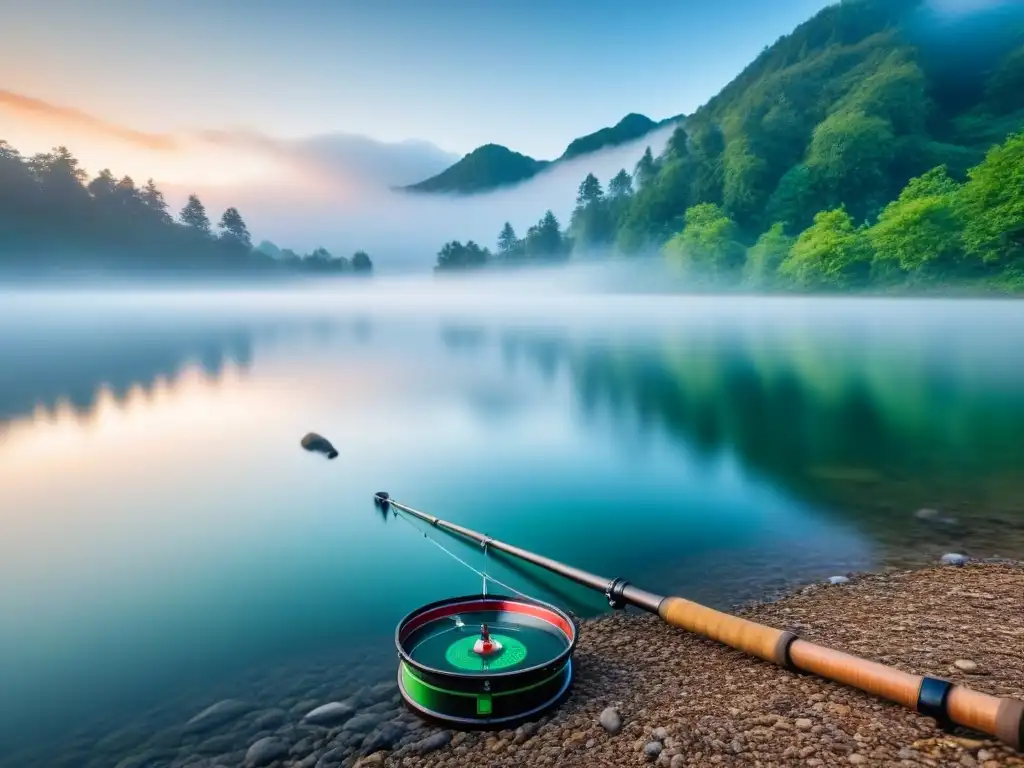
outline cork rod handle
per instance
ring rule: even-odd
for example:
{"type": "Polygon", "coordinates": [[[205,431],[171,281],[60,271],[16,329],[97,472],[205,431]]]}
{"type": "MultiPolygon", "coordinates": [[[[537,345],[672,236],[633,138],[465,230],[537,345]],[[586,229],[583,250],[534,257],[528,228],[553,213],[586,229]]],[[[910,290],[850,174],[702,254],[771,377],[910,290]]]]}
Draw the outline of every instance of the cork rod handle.
{"type": "Polygon", "coordinates": [[[799,639],[793,634],[712,609],[678,597],[666,597],[657,610],[663,620],[674,626],[719,642],[777,665],[817,675],[892,701],[942,721],[948,721],[995,737],[1017,750],[1024,748],[1024,702],[1014,699],[1003,699],[934,678],[928,678],[799,639]]]}

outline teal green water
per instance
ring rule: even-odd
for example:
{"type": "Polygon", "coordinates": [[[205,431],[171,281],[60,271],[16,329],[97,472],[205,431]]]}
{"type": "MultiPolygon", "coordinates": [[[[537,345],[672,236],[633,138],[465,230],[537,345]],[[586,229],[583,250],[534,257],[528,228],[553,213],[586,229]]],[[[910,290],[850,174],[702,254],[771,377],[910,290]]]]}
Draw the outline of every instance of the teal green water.
{"type": "MultiPolygon", "coordinates": [[[[727,607],[808,580],[954,550],[1010,556],[1024,553],[1024,305],[998,302],[701,298],[459,292],[423,297],[406,285],[369,292],[243,293],[5,294],[0,301],[0,617],[0,744],[45,745],[65,731],[86,739],[131,713],[155,711],[177,719],[268,675],[320,658],[383,679],[394,674],[393,626],[418,604],[480,590],[479,579],[406,524],[382,516],[371,501],[378,489],[427,511],[609,577],[622,576],[645,588],[727,607]],[[329,436],[341,454],[335,462],[300,450],[299,439],[310,430],[329,436]],[[922,507],[956,520],[930,527],[913,516],[922,507]]],[[[493,558],[486,567],[510,586],[585,615],[605,610],[600,598],[531,568],[493,558]]],[[[477,569],[485,565],[479,549],[446,539],[442,542],[477,569]]]]}

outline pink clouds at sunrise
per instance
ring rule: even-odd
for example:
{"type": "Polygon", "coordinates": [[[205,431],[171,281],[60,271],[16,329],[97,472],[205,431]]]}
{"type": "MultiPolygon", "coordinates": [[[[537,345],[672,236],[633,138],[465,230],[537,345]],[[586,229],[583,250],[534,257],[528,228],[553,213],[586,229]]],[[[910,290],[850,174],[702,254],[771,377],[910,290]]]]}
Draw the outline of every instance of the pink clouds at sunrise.
{"type": "Polygon", "coordinates": [[[255,146],[212,142],[200,135],[152,133],[117,124],[75,108],[53,103],[24,94],[0,89],[1,138],[26,155],[46,151],[57,145],[68,146],[79,159],[89,174],[94,176],[101,168],[109,168],[117,175],[128,175],[138,179],[154,178],[162,183],[207,186],[232,186],[268,179],[286,183],[295,174],[288,164],[255,146]]]}

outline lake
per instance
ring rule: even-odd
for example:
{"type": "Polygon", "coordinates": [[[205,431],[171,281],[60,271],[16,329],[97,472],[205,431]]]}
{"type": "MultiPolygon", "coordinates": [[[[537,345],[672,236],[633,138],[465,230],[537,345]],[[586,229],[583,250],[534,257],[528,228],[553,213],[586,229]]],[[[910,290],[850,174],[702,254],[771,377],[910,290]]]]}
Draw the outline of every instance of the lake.
{"type": "MultiPolygon", "coordinates": [[[[111,766],[140,750],[152,733],[226,697],[289,705],[394,677],[394,625],[418,604],[480,590],[480,579],[401,519],[382,515],[371,502],[375,491],[507,541],[661,593],[677,594],[725,608],[836,574],[932,561],[948,550],[979,557],[1024,555],[1024,302],[950,300],[699,297],[554,289],[542,281],[436,283],[394,278],[353,285],[267,290],[7,291],[0,299],[0,765],[111,766]],[[298,441],[309,430],[327,435],[341,453],[334,462],[302,450],[298,441]]],[[[590,617],[606,610],[600,598],[545,574],[431,533],[439,544],[518,590],[590,617]]]]}

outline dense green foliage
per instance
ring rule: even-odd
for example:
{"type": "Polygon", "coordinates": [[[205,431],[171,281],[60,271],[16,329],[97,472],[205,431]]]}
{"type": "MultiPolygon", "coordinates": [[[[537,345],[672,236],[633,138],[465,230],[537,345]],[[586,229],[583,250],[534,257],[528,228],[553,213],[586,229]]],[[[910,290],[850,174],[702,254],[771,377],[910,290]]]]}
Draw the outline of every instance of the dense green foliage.
{"type": "Polygon", "coordinates": [[[619,171],[603,195],[600,181],[591,174],[582,182],[568,231],[574,253],[611,252],[627,255],[659,249],[692,285],[736,285],[777,290],[874,289],[969,280],[1015,289],[1024,282],[1024,95],[1024,7],[1005,6],[938,23],[924,0],[845,0],[827,8],[770,47],[708,103],[678,125],[660,156],[647,151],[631,173],[619,171]]]}
{"type": "Polygon", "coordinates": [[[553,161],[542,161],[513,151],[501,145],[490,144],[479,147],[440,174],[405,189],[419,192],[441,192],[461,194],[474,194],[520,183],[557,163],[636,140],[669,123],[680,120],[681,116],[657,122],[639,114],[631,113],[614,126],[602,129],[572,141],[561,157],[553,161]]]}
{"type": "Polygon", "coordinates": [[[438,253],[435,271],[449,271],[479,268],[485,266],[492,257],[487,248],[482,248],[472,240],[464,244],[459,241],[453,241],[446,243],[438,253]]]}
{"type": "Polygon", "coordinates": [[[518,183],[532,177],[549,164],[544,161],[539,161],[496,144],[487,144],[476,149],[438,175],[408,187],[413,192],[445,192],[463,194],[471,194],[518,183]]]}
{"type": "MultiPolygon", "coordinates": [[[[259,271],[346,272],[350,266],[345,258],[335,258],[323,248],[304,258],[265,241],[254,250],[247,226],[240,212],[232,206],[223,212],[215,230],[200,198],[192,194],[174,222],[163,195],[151,179],[140,189],[129,176],[118,180],[106,168],[90,181],[74,156],[65,146],[28,158],[0,139],[0,270],[32,273],[52,269],[89,270],[106,267],[123,270],[259,271]]],[[[372,270],[368,255],[361,253],[351,267],[363,273],[372,270]]]]}
{"type": "Polygon", "coordinates": [[[438,253],[435,271],[444,272],[484,267],[490,265],[498,265],[508,267],[530,264],[559,262],[568,258],[571,250],[571,240],[567,232],[563,232],[559,222],[552,211],[548,210],[540,220],[529,228],[524,238],[519,239],[510,223],[506,222],[498,236],[498,246],[496,255],[472,241],[463,244],[458,241],[447,242],[438,253]]]}
{"type": "Polygon", "coordinates": [[[644,115],[632,113],[625,117],[613,127],[607,127],[572,141],[566,149],[561,158],[565,160],[594,152],[604,148],[620,145],[641,138],[657,128],[659,124],[644,115]]]}

